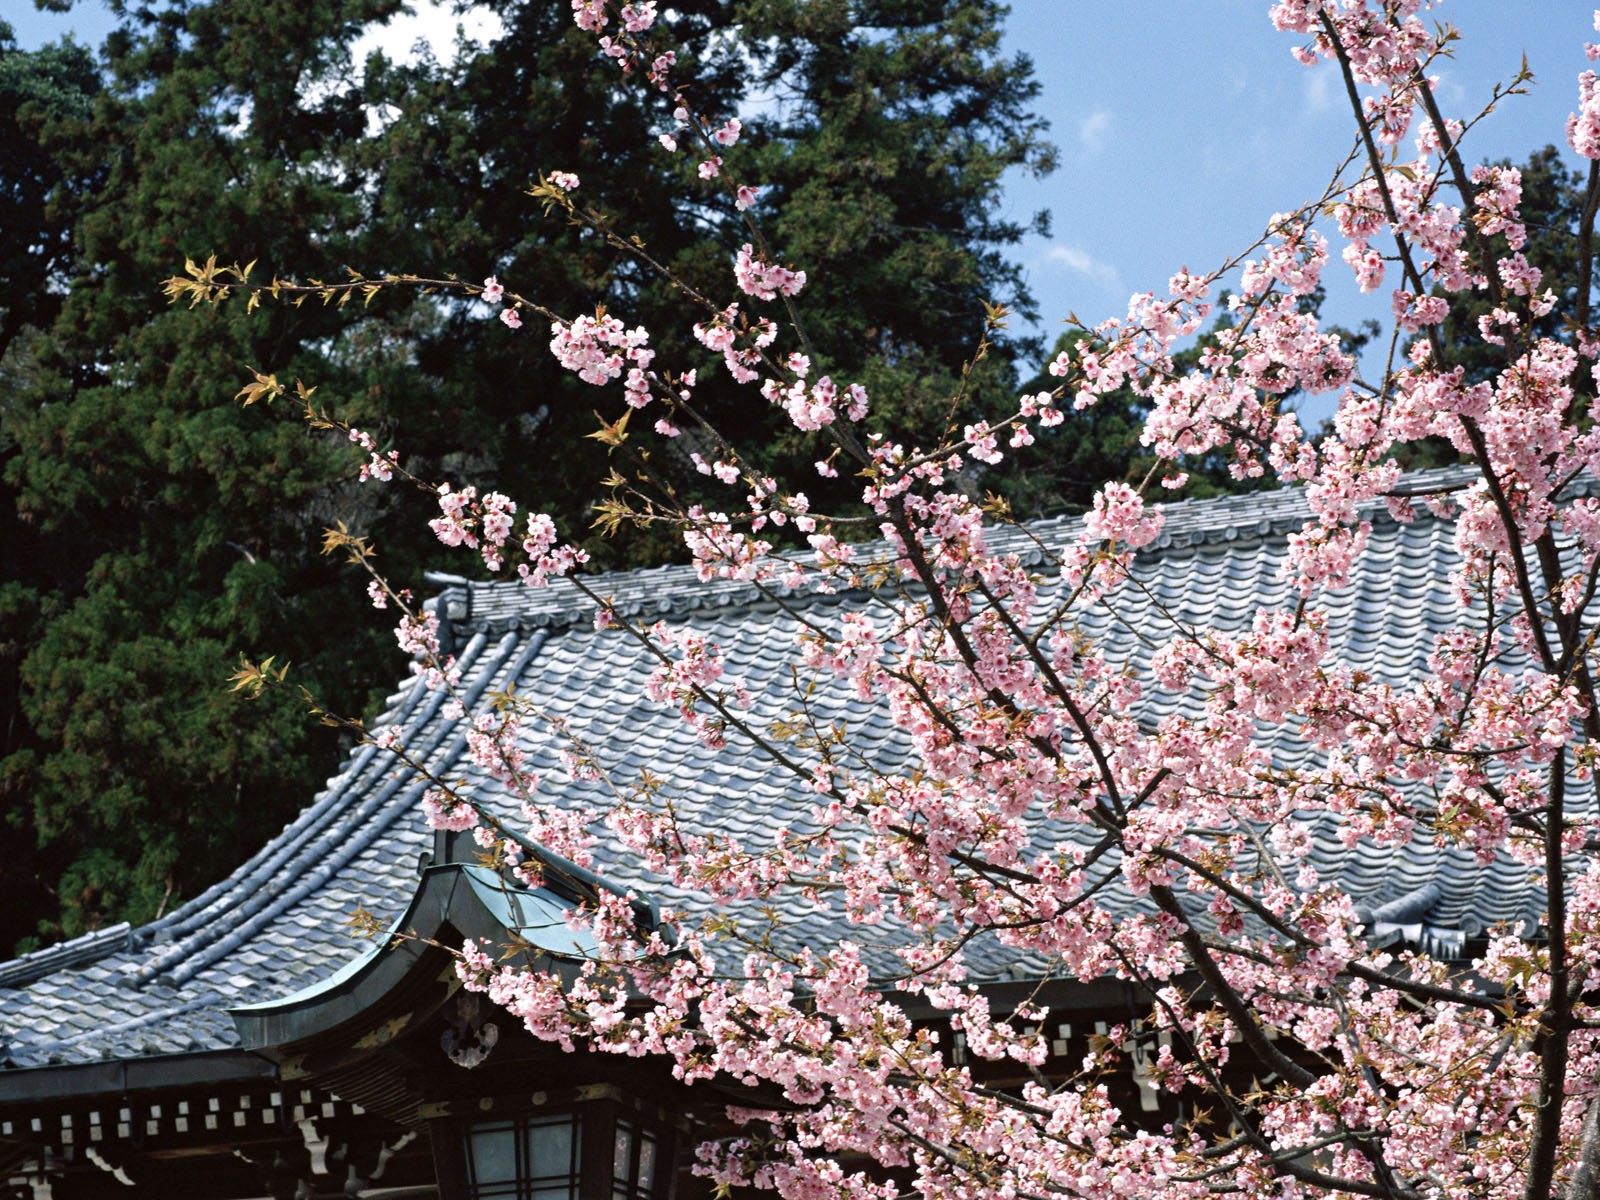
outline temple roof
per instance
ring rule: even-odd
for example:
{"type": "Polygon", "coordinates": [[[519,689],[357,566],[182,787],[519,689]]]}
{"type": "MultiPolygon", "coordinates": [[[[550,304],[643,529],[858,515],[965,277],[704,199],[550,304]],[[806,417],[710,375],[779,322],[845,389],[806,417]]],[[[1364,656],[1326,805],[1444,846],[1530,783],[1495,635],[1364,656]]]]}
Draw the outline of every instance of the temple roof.
{"type": "MultiPolygon", "coordinates": [[[[229,877],[152,924],[88,935],[0,966],[0,1063],[13,1070],[222,1050],[240,1045],[230,1008],[274,1000],[323,983],[372,945],[352,935],[347,919],[359,906],[386,923],[404,913],[419,884],[419,860],[433,845],[417,809],[425,783],[366,746],[277,837],[229,877]]],[[[778,827],[806,823],[815,794],[748,753],[711,751],[687,731],[674,710],[645,698],[652,663],[625,634],[594,629],[594,605],[567,585],[534,591],[515,584],[442,579],[436,604],[453,640],[469,700],[512,688],[586,740],[622,780],[647,770],[670,780],[681,819],[762,845],[778,827]]],[[[1308,515],[1302,494],[1289,490],[1166,506],[1165,532],[1135,562],[1136,583],[1080,617],[1081,630],[1137,673],[1148,667],[1158,608],[1220,630],[1245,629],[1258,606],[1291,606],[1296,597],[1280,573],[1287,537],[1308,515]]],[[[1318,871],[1337,880],[1370,912],[1372,933],[1449,955],[1497,921],[1538,922],[1545,900],[1535,877],[1506,857],[1479,867],[1470,852],[1435,845],[1424,831],[1406,846],[1344,845],[1331,814],[1307,814],[1318,871]]],[[[1435,636],[1458,617],[1447,576],[1457,561],[1453,525],[1421,510],[1415,522],[1398,523],[1379,507],[1370,544],[1346,587],[1325,595],[1335,659],[1397,685],[1419,677],[1435,636]]],[[[753,693],[756,724],[789,716],[798,706],[781,648],[793,644],[792,618],[749,583],[700,583],[690,567],[671,566],[596,577],[590,584],[625,616],[687,623],[721,645],[728,669],[753,693]]],[[[443,699],[410,678],[372,725],[396,725],[441,776],[471,774],[463,734],[443,713],[443,699]]],[[[883,765],[905,760],[907,745],[883,712],[826,689],[818,701],[821,716],[850,717],[853,749],[883,765]]],[[[525,747],[551,804],[599,803],[598,785],[567,779],[553,739],[531,730],[525,747]]],[[[601,841],[593,869],[670,907],[693,908],[696,898],[663,885],[629,855],[601,841]]],[[[990,550],[1011,550],[1043,568],[1044,550],[1070,540],[1077,523],[1062,518],[990,535],[990,550]]],[[[796,897],[783,903],[780,917],[816,945],[871,933],[796,897]]],[[[1043,966],[996,943],[976,942],[968,953],[975,978],[998,980],[1033,978],[1043,966]]],[[[820,624],[872,604],[869,596],[804,594],[786,598],[820,624]]],[[[1272,743],[1278,766],[1304,765],[1313,752],[1291,736],[1272,743]]],[[[1412,489],[1465,478],[1445,471],[1406,479],[1412,489]]],[[[1154,696],[1147,714],[1154,720],[1184,700],[1154,696]]],[[[1074,830],[1044,827],[1040,838],[1086,836],[1074,830]]]]}

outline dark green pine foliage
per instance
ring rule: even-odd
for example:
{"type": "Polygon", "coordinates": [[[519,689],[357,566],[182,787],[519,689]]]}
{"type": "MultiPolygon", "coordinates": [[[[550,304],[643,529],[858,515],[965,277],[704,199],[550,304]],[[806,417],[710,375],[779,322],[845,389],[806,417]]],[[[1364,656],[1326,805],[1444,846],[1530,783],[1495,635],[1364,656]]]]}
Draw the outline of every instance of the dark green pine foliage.
{"type": "MultiPolygon", "coordinates": [[[[421,497],[353,482],[347,451],[281,413],[231,401],[250,367],[319,386],[317,398],[400,448],[415,470],[502,489],[584,535],[609,464],[588,431],[621,413],[621,398],[560,371],[537,320],[511,335],[482,303],[383,295],[369,308],[166,309],[158,286],[187,256],[259,261],[257,276],[338,277],[345,269],[491,275],[569,315],[600,304],[657,332],[662,366],[701,368],[698,402],[744,448],[825,503],[855,490],[847,477],[830,496],[810,468],[823,443],[795,435],[689,336],[690,313],[674,289],[590,234],[547,219],[523,192],[541,172],[576,170],[584,198],[718,304],[733,300],[732,255],[748,236],[725,187],[698,180],[692,147],[668,155],[652,135],[672,128],[670,108],[606,68],[563,4],[501,1],[505,37],[442,62],[349,64],[341,47],[396,0],[169,0],[132,11],[106,49],[106,87],[51,158],[65,178],[96,177],[92,190],[59,189],[74,235],[65,305],[28,366],[25,392],[5,410],[6,478],[37,548],[25,586],[2,596],[21,691],[0,770],[7,821],[37,844],[27,863],[50,903],[11,913],[0,939],[72,933],[118,918],[144,919],[230,869],[300,805],[335,766],[339,748],[287,702],[242,707],[224,684],[240,652],[294,661],[295,675],[340,711],[365,712],[397,672],[391,639],[349,570],[316,555],[320,529],[338,519],[373,537],[395,578],[414,581],[426,566],[472,571],[471,561],[430,544],[421,497]]],[[[747,138],[727,155],[730,174],[767,187],[756,213],[779,253],[812,272],[799,306],[820,370],[861,382],[925,444],[1009,399],[1026,345],[1001,338],[962,384],[990,301],[1027,311],[1029,298],[1003,253],[1021,231],[994,216],[1002,171],[1049,167],[1027,62],[998,54],[999,5],[980,1],[688,0],[673,6],[666,31],[697,109],[746,119],[747,138]]],[[[680,551],[666,530],[621,540],[588,539],[602,565],[659,561],[680,551]]],[[[653,462],[684,495],[700,489],[688,435],[653,462]]]]}
{"type": "Polygon", "coordinates": [[[94,190],[61,196],[73,225],[73,261],[53,277],[71,286],[33,364],[31,384],[5,408],[6,480],[36,541],[25,569],[26,596],[8,594],[8,614],[32,614],[20,665],[22,728],[13,727],[0,768],[8,824],[36,844],[25,860],[54,901],[43,911],[8,907],[4,935],[69,933],[119,917],[145,918],[237,863],[312,791],[331,763],[332,742],[283,701],[252,709],[230,698],[225,683],[240,651],[294,658],[335,701],[360,705],[380,662],[347,578],[315,556],[316,529],[340,510],[340,461],[323,439],[228,398],[246,366],[340,380],[342,365],[322,352],[343,318],[314,309],[169,311],[159,280],[209,247],[335,273],[362,215],[358,188],[330,166],[366,128],[359,98],[330,86],[348,74],[341,49],[362,24],[395,8],[394,0],[221,0],[132,11],[104,49],[107,79],[88,114],[59,136],[52,151],[66,177],[96,176],[94,190]]]}
{"type": "MultiPolygon", "coordinates": [[[[1558,299],[1552,311],[1530,322],[1534,337],[1559,336],[1580,319],[1581,231],[1593,184],[1572,167],[1569,153],[1550,144],[1534,152],[1519,167],[1522,183],[1521,215],[1528,236],[1522,254],[1543,273],[1540,288],[1552,290],[1558,299]]],[[[1477,321],[1494,307],[1487,293],[1478,292],[1453,305],[1441,330],[1447,365],[1462,367],[1470,381],[1491,379],[1505,364],[1507,350],[1482,341],[1477,321]]],[[[1458,462],[1457,450],[1444,438],[1431,438],[1408,448],[1402,462],[1410,469],[1458,462]]],[[[1491,238],[1492,249],[1502,257],[1511,252],[1502,233],[1491,238]]],[[[1594,250],[1591,246],[1588,309],[1592,315],[1594,296],[1594,250]]]]}
{"type": "MultiPolygon", "coordinates": [[[[0,19],[0,357],[26,325],[41,328],[52,321],[61,296],[47,285],[63,271],[70,244],[67,226],[50,209],[51,194],[67,186],[81,193],[89,180],[68,180],[49,149],[60,123],[85,117],[99,84],[90,50],[68,39],[29,53],[18,48],[11,27],[0,19]]],[[[18,385],[7,375],[7,396],[18,385]]]]}
{"type": "MultiPolygon", "coordinates": [[[[579,199],[614,216],[614,227],[719,306],[735,300],[782,323],[785,350],[802,347],[781,305],[756,303],[735,290],[731,267],[737,248],[752,236],[732,204],[730,181],[764,188],[753,214],[779,258],[806,267],[810,281],[795,303],[819,373],[867,385],[875,405],[925,444],[1011,398],[1018,362],[1038,347],[1002,336],[962,389],[963,365],[979,346],[989,301],[1028,313],[1032,302],[1005,251],[1023,230],[995,215],[1004,170],[1048,170],[1052,153],[1027,105],[1036,93],[1028,63],[999,54],[1001,5],[970,0],[881,4],[832,0],[701,0],[673,6],[661,41],[679,47],[678,75],[691,106],[715,122],[738,113],[746,129],[717,182],[700,181],[695,166],[710,153],[681,133],[678,153],[666,153],[651,134],[676,131],[668,102],[595,67],[593,44],[558,6],[499,5],[508,33],[494,48],[444,67],[388,68],[370,79],[394,119],[366,167],[379,184],[380,261],[417,271],[456,269],[474,281],[493,272],[508,286],[573,316],[602,300],[614,316],[652,330],[660,368],[699,370],[695,404],[740,452],[823,505],[844,502],[857,487],[848,474],[830,486],[811,470],[827,439],[799,434],[692,339],[689,325],[706,314],[686,304],[676,287],[590,234],[553,225],[518,191],[540,174],[567,169],[582,177],[579,199]]],[[[595,389],[558,368],[546,351],[547,331],[533,324],[509,338],[484,305],[451,306],[412,340],[414,358],[392,377],[385,409],[406,449],[436,463],[462,462],[477,480],[554,509],[563,528],[585,534],[608,465],[604,448],[583,436],[624,411],[617,389],[595,389]],[[451,422],[426,424],[430,411],[449,412],[451,422]]],[[[692,431],[674,445],[654,444],[650,466],[684,498],[729,499],[690,467],[689,452],[710,450],[692,431]]],[[[622,567],[682,554],[666,528],[588,542],[598,564],[622,567]]]]}
{"type": "MultiPolygon", "coordinates": [[[[1579,285],[1579,233],[1586,197],[1585,179],[1570,165],[1566,154],[1554,146],[1545,146],[1519,165],[1523,197],[1521,215],[1528,237],[1521,253],[1544,274],[1539,288],[1554,290],[1558,301],[1550,313],[1533,320],[1532,331],[1537,337],[1559,336],[1577,318],[1579,285]]],[[[1462,304],[1453,305],[1442,330],[1450,365],[1463,365],[1472,380],[1487,378],[1504,366],[1505,350],[1482,342],[1477,320],[1494,306],[1486,293],[1477,293],[1462,304]]],[[[1511,252],[1503,233],[1490,239],[1494,251],[1503,257],[1511,252]]]]}
{"type": "MultiPolygon", "coordinates": [[[[41,373],[39,360],[63,296],[58,284],[69,266],[71,243],[62,209],[69,196],[81,195],[97,186],[99,171],[74,178],[51,153],[63,127],[87,117],[99,82],[90,50],[69,40],[28,53],[17,46],[11,28],[0,20],[0,470],[19,453],[9,427],[41,373]]],[[[0,686],[0,811],[12,825],[24,821],[26,772],[12,769],[21,760],[13,756],[33,746],[32,734],[21,710],[21,665],[28,648],[39,637],[42,598],[50,583],[45,547],[35,526],[21,518],[16,506],[16,490],[0,479],[0,686]]],[[[47,887],[30,852],[0,857],[0,887],[12,912],[37,914],[52,907],[47,887]]],[[[32,927],[26,918],[13,925],[0,924],[0,949],[32,927]]]]}
{"type": "MultiPolygon", "coordinates": [[[[810,273],[798,306],[821,371],[866,384],[876,412],[909,443],[929,445],[973,420],[1006,412],[1015,395],[1018,364],[1036,359],[1042,347],[999,330],[985,359],[966,370],[984,332],[987,304],[1003,305],[1024,318],[1037,315],[1018,269],[1005,255],[1025,230],[998,215],[1001,177],[1008,169],[1045,173],[1055,164],[1043,123],[1028,109],[1037,92],[1028,62],[998,53],[1003,4],[933,0],[823,1],[751,0],[743,6],[747,45],[759,48],[759,84],[768,109],[755,124],[751,168],[756,180],[770,186],[761,210],[775,246],[810,273]]],[[[762,426],[746,441],[775,447],[776,456],[807,459],[793,432],[762,426]]],[[[854,481],[843,479],[831,490],[841,499],[855,489],[854,481]]],[[[1003,476],[969,482],[1003,491],[1003,476]]],[[[834,500],[814,479],[808,491],[834,500]]],[[[1033,227],[1047,233],[1047,216],[1040,214],[1033,227]]]]}
{"type": "MultiPolygon", "coordinates": [[[[715,233],[716,199],[686,178],[649,131],[671,127],[659,99],[598,62],[594,37],[576,28],[567,5],[519,3],[495,5],[505,34],[486,50],[467,48],[451,62],[397,66],[375,56],[367,65],[366,96],[383,116],[383,132],[360,147],[352,163],[373,190],[370,223],[356,261],[363,270],[458,275],[475,283],[490,275],[555,311],[575,317],[602,304],[631,325],[680,326],[685,309],[634,260],[621,258],[601,240],[546,214],[526,192],[541,174],[564,169],[581,175],[583,201],[606,210],[619,233],[640,238],[652,253],[702,277],[731,280],[731,256],[715,233]]],[[[664,537],[616,548],[588,535],[607,456],[586,434],[595,429],[597,411],[613,420],[621,405],[618,390],[592,388],[561,369],[548,352],[549,330],[534,316],[513,335],[483,303],[454,301],[399,310],[361,333],[371,347],[367,396],[379,435],[401,448],[414,472],[503,491],[523,504],[554,512],[567,536],[589,538],[601,564],[658,561],[676,548],[664,537]]],[[[680,46],[681,67],[713,110],[732,110],[742,85],[724,3],[697,0],[677,6],[660,27],[663,41],[680,46]]],[[[422,513],[379,530],[381,546],[417,540],[422,513]]],[[[471,561],[459,555],[446,560],[452,570],[471,571],[471,561]]]]}

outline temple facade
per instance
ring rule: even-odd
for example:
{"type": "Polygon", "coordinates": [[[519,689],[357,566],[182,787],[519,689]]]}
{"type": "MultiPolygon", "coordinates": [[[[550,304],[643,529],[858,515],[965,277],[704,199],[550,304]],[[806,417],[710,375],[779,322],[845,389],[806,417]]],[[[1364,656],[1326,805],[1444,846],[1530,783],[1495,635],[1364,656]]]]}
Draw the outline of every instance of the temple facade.
{"type": "MultiPolygon", "coordinates": [[[[449,949],[466,938],[516,948],[526,963],[574,972],[593,948],[565,916],[601,888],[629,893],[647,921],[653,904],[693,913],[697,898],[655,880],[618,847],[599,846],[591,870],[551,857],[542,888],[528,889],[480,865],[469,838],[428,832],[418,810],[427,782],[369,745],[266,848],[220,883],[148,926],[108,928],[0,965],[0,1177],[17,1197],[366,1198],[681,1200],[710,1193],[689,1169],[693,1144],[718,1130],[726,1105],[752,1099],[733,1084],[678,1085],[665,1064],[555,1048],[460,988],[449,949]],[[391,932],[379,937],[350,920],[359,909],[391,932]]],[[[594,628],[592,605],[564,586],[538,591],[438,577],[435,605],[471,703],[507,689],[533,697],[622,777],[645,768],[672,781],[685,823],[737,832],[751,843],[804,816],[814,797],[756,757],[706,749],[671,709],[645,698],[651,662],[628,637],[594,628]]],[[[1164,534],[1137,558],[1134,585],[1084,615],[1083,631],[1136,673],[1149,667],[1151,630],[1171,617],[1223,629],[1246,627],[1257,607],[1294,602],[1279,572],[1288,534],[1307,519],[1299,493],[1285,491],[1168,506],[1164,534]]],[[[1321,876],[1339,879],[1365,912],[1369,938],[1468,960],[1492,924],[1539,921],[1545,899],[1535,879],[1507,858],[1486,866],[1421,834],[1407,846],[1346,845],[1330,813],[1303,813],[1321,876]]],[[[1327,597],[1334,656],[1351,667],[1402,685],[1422,672],[1434,636],[1457,618],[1446,576],[1455,561],[1452,525],[1426,514],[1402,524],[1375,510],[1372,542],[1348,586],[1327,597]]],[[[691,568],[671,567],[600,577],[593,587],[629,618],[690,624],[715,640],[754,699],[755,720],[777,720],[795,707],[791,683],[773,646],[791,644],[791,617],[748,584],[698,582],[691,568]]],[[[993,944],[974,943],[968,961],[999,1007],[1030,994],[1051,1005],[1051,1063],[1066,1072],[1096,1033],[1148,1013],[1149,999],[1118,980],[1076,983],[1052,979],[1050,964],[993,944]]],[[[392,727],[442,777],[473,773],[460,727],[413,677],[371,725],[392,727]]],[[[859,754],[890,767],[908,751],[888,716],[841,694],[820,696],[821,711],[849,717],[859,754]]],[[[864,935],[842,915],[797,902],[764,918],[816,945],[864,935]]],[[[551,804],[588,805],[594,784],[563,777],[555,745],[533,732],[526,748],[551,804]]],[[[1071,521],[994,533],[991,547],[1034,557],[1072,537],[1071,521]]],[[[1118,1098],[1157,1121],[1181,1115],[1141,1075],[1138,1054],[1118,1098]]],[[[866,596],[789,596],[821,625],[869,604],[866,596]]],[[[1307,762],[1312,750],[1289,739],[1271,749],[1283,766],[1307,762]]],[[[1039,840],[1085,836],[1079,829],[1040,825],[1039,840]]]]}

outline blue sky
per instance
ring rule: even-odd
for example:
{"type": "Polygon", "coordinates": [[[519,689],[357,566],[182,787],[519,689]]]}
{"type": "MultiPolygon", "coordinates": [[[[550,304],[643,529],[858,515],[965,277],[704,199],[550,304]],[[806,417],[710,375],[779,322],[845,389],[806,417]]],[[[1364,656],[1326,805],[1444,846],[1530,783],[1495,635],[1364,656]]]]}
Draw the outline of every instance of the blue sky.
{"type": "MultiPolygon", "coordinates": [[[[1032,57],[1062,165],[1046,180],[1011,179],[1005,198],[1015,216],[1048,206],[1055,216],[1052,239],[1030,239],[1019,252],[1050,332],[1068,310],[1088,321],[1121,314],[1132,291],[1160,289],[1179,266],[1208,271],[1251,243],[1272,215],[1319,195],[1351,140],[1352,128],[1339,79],[1329,67],[1304,68],[1289,56],[1297,40],[1271,28],[1267,0],[1147,0],[1134,4],[1092,6],[1058,0],[1016,0],[1006,44],[1032,57]]],[[[1587,68],[1582,43],[1595,39],[1592,4],[1553,0],[1462,0],[1441,5],[1429,18],[1453,24],[1462,34],[1453,59],[1439,67],[1441,106],[1447,116],[1474,116],[1489,99],[1495,81],[1510,82],[1525,53],[1536,80],[1527,96],[1507,98],[1471,135],[1465,149],[1471,159],[1521,159],[1547,143],[1564,144],[1563,121],[1576,104],[1578,73],[1587,68]]],[[[1329,269],[1331,315],[1350,322],[1375,303],[1343,285],[1350,273],[1338,262],[1329,269]]]]}
{"type": "MultiPolygon", "coordinates": [[[[1059,171],[1044,180],[1008,178],[1003,204],[1019,220],[1048,207],[1055,217],[1051,239],[1031,238],[1016,251],[1041,306],[1043,331],[1052,335],[1069,310],[1089,322],[1122,313],[1133,290],[1161,289],[1177,267],[1206,271],[1252,242],[1271,215],[1319,194],[1352,137],[1339,81],[1329,67],[1303,68],[1289,56],[1296,40],[1271,28],[1267,0],[1142,0],[1138,3],[1091,4],[1084,0],[1014,0],[1005,45],[1031,56],[1042,89],[1037,105],[1061,151],[1059,171]]],[[[1462,31],[1454,57],[1439,68],[1441,105],[1449,116],[1474,116],[1488,100],[1495,81],[1510,81],[1525,54],[1536,79],[1527,96],[1509,98],[1472,133],[1467,149],[1473,159],[1521,158],[1546,143],[1563,144],[1563,121],[1576,102],[1576,75],[1588,66],[1581,47],[1593,34],[1593,4],[1561,0],[1451,0],[1429,15],[1462,31]]],[[[96,0],[83,0],[66,16],[37,13],[27,0],[0,0],[26,47],[72,31],[83,41],[98,41],[111,24],[96,0]]],[[[1350,324],[1372,309],[1381,318],[1385,300],[1357,296],[1341,263],[1331,266],[1329,316],[1350,324]]],[[[381,39],[392,51],[431,30],[449,35],[455,19],[413,21],[381,39]]]]}

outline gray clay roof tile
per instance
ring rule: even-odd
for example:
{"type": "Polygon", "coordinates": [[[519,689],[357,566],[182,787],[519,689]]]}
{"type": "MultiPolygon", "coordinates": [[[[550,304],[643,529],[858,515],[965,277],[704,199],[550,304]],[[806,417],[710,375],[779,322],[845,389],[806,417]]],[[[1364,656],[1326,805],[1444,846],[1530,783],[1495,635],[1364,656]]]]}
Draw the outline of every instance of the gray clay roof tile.
{"type": "MultiPolygon", "coordinates": [[[[271,843],[233,875],[156,922],[137,930],[108,929],[0,966],[0,1063],[17,1068],[237,1045],[227,1007],[270,1000],[319,982],[364,950],[342,921],[360,905],[385,921],[402,913],[416,884],[418,855],[433,844],[417,813],[423,784],[368,747],[353,754],[342,772],[271,843]]],[[[591,606],[567,587],[532,591],[513,585],[448,582],[438,608],[452,618],[464,686],[476,694],[514,686],[593,743],[623,779],[646,768],[677,780],[683,816],[758,843],[787,823],[805,819],[814,798],[756,760],[715,754],[684,733],[675,713],[644,698],[650,664],[620,635],[595,632],[591,606]]],[[[1140,587],[1120,589],[1113,619],[1107,605],[1085,613],[1080,625],[1119,662],[1147,668],[1152,649],[1128,630],[1153,625],[1157,604],[1190,621],[1241,629],[1257,606],[1293,602],[1279,573],[1287,533],[1306,520],[1304,498],[1292,490],[1167,506],[1165,531],[1135,566],[1140,587]]],[[[1372,546],[1347,587],[1327,597],[1337,658],[1395,684],[1417,676],[1434,637],[1454,612],[1445,576],[1455,561],[1452,527],[1423,513],[1414,524],[1399,524],[1376,512],[1372,546]]],[[[1504,858],[1482,867],[1466,852],[1415,842],[1402,847],[1344,844],[1329,813],[1306,813],[1314,834],[1313,862],[1371,908],[1403,900],[1415,908],[1417,890],[1431,884],[1426,910],[1413,914],[1437,947],[1496,922],[1538,920],[1544,897],[1529,872],[1504,858]]],[[[792,638],[786,618],[745,583],[700,584],[689,567],[662,567],[600,577],[594,586],[622,612],[691,623],[721,643],[734,673],[753,691],[758,722],[793,711],[796,698],[770,647],[792,638]]],[[[465,770],[463,738],[443,715],[441,698],[407,680],[372,727],[397,724],[440,772],[465,770]]],[[[882,764],[905,758],[906,742],[883,713],[824,690],[823,715],[852,718],[854,747],[882,764]]],[[[594,867],[604,875],[681,908],[695,901],[647,876],[629,856],[602,845],[594,867]]],[[[1042,563],[1037,543],[1060,545],[1076,527],[1067,519],[994,534],[990,546],[1042,563]]],[[[973,946],[974,971],[995,979],[1026,976],[1040,965],[992,943],[973,946]]],[[[843,919],[795,899],[777,907],[815,943],[845,935],[843,919]]],[[[862,595],[790,597],[824,624],[870,603],[862,595]]],[[[528,749],[537,770],[562,778],[550,741],[532,737],[528,749]]],[[[569,805],[597,799],[594,785],[561,783],[550,796],[569,805]]],[[[1307,761],[1311,751],[1290,739],[1272,747],[1284,766],[1307,761]]],[[[1162,694],[1149,701],[1152,720],[1184,702],[1162,694]]],[[[1045,826],[1040,839],[1084,834],[1045,826]]]]}

